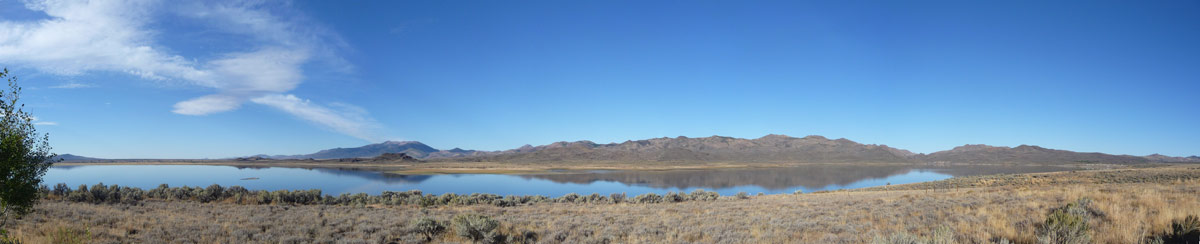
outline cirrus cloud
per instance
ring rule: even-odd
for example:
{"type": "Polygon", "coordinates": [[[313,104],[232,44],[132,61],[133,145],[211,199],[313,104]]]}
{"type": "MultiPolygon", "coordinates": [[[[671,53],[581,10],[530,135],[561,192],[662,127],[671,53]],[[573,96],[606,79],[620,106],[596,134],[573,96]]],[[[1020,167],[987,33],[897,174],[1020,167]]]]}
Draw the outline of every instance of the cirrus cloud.
{"type": "MultiPolygon", "coordinates": [[[[26,21],[0,20],[0,61],[31,67],[46,73],[68,76],[82,75],[93,71],[124,72],[150,81],[178,83],[214,92],[209,95],[183,100],[173,105],[172,113],[198,116],[234,110],[249,102],[268,106],[341,133],[371,141],[373,120],[363,111],[347,112],[315,104],[287,93],[298,87],[305,79],[302,66],[313,61],[317,57],[336,66],[346,66],[333,50],[344,45],[337,36],[289,10],[289,4],[272,5],[258,2],[171,2],[155,0],[123,0],[101,1],[47,0],[25,2],[25,8],[46,14],[49,18],[26,21]],[[223,37],[234,36],[237,44],[223,52],[188,57],[159,42],[165,30],[156,29],[163,20],[201,22],[205,32],[213,32],[223,37]]],[[[61,86],[68,89],[81,86],[61,86]]],[[[347,66],[336,70],[350,70],[347,66]]]]}

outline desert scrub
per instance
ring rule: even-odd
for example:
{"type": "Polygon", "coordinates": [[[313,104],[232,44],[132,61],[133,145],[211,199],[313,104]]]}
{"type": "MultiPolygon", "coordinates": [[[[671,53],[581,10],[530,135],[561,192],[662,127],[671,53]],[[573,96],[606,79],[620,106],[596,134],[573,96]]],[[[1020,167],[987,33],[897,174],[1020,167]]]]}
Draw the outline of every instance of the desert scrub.
{"type": "Polygon", "coordinates": [[[489,217],[477,214],[462,214],[454,217],[452,221],[456,235],[469,239],[477,243],[490,243],[498,239],[498,234],[495,230],[499,226],[500,222],[489,217]]]}
{"type": "Polygon", "coordinates": [[[878,236],[870,242],[873,244],[951,244],[955,243],[954,231],[948,227],[944,226],[940,226],[933,231],[929,237],[923,237],[906,233],[897,233],[884,237],[878,236]]]}
{"type": "Polygon", "coordinates": [[[1042,224],[1038,229],[1038,242],[1044,244],[1084,244],[1091,243],[1090,222],[1092,214],[1088,209],[1092,203],[1090,199],[1084,198],[1059,208],[1053,209],[1042,224]]]}
{"type": "MultiPolygon", "coordinates": [[[[1001,187],[981,187],[966,191],[849,191],[832,194],[806,194],[802,197],[771,195],[756,198],[752,201],[737,201],[731,196],[715,201],[694,201],[666,204],[631,204],[634,195],[621,204],[543,203],[505,207],[487,204],[425,208],[414,205],[371,204],[365,207],[335,204],[236,204],[230,200],[203,203],[191,200],[166,200],[151,198],[134,205],[45,200],[35,206],[35,211],[20,219],[13,219],[10,234],[28,243],[53,243],[48,236],[59,226],[89,226],[92,243],[280,243],[285,240],[313,243],[424,243],[426,238],[412,224],[413,219],[430,218],[447,226],[431,243],[462,243],[471,241],[457,236],[450,221],[457,215],[471,213],[487,216],[502,223],[495,231],[510,243],[521,242],[517,237],[527,232],[537,233],[536,243],[760,243],[867,243],[899,233],[922,239],[931,238],[936,226],[951,228],[958,243],[998,243],[1005,239],[1018,243],[1037,243],[1038,230],[1052,210],[1073,202],[1084,207],[1090,215],[1089,229],[1093,243],[1138,243],[1152,236],[1173,233],[1172,222],[1187,226],[1185,217],[1200,212],[1200,180],[1171,183],[1040,184],[1016,186],[1002,182],[989,183],[1001,187]],[[1075,199],[1095,199],[1094,203],[1079,204],[1075,199]]],[[[1176,168],[1169,169],[1137,169],[1121,173],[1133,175],[1173,174],[1177,171],[1200,170],[1176,168]]],[[[431,199],[404,192],[388,195],[399,199],[431,199]]],[[[1022,182],[1033,177],[1018,175],[1004,178],[1022,182]]],[[[1090,173],[1082,170],[1077,175],[1084,178],[1090,173]]]]}
{"type": "Polygon", "coordinates": [[[639,195],[633,198],[633,202],[636,203],[658,203],[662,202],[662,197],[654,193],[644,193],[646,194],[639,195]]]}
{"type": "Polygon", "coordinates": [[[735,195],[737,198],[738,199],[748,199],[750,198],[748,193],[744,192],[739,192],[735,195]]]}
{"type": "Polygon", "coordinates": [[[83,244],[91,242],[91,234],[89,230],[85,228],[83,229],[61,226],[54,231],[50,233],[50,239],[52,243],[61,244],[83,244]]]}
{"type": "Polygon", "coordinates": [[[1147,241],[1151,243],[1200,243],[1200,218],[1194,215],[1190,215],[1184,218],[1173,220],[1169,231],[1158,235],[1147,238],[1147,241]]]}
{"type": "Polygon", "coordinates": [[[446,193],[440,195],[424,194],[418,190],[399,192],[385,191],[378,195],[369,195],[364,193],[350,194],[343,194],[336,196],[322,194],[321,190],[282,190],[270,191],[260,190],[254,191],[238,186],[223,187],[215,184],[207,187],[173,187],[163,184],[156,188],[148,190],[125,186],[97,184],[92,186],[80,185],[74,190],[59,182],[52,188],[40,185],[39,190],[40,197],[47,200],[99,204],[122,204],[135,205],[145,200],[172,201],[194,201],[204,203],[212,202],[251,205],[339,205],[352,206],[385,205],[400,206],[409,205],[425,207],[446,206],[491,205],[502,207],[510,207],[548,203],[609,204],[630,202],[635,203],[671,203],[691,201],[711,201],[719,198],[719,193],[700,190],[696,190],[690,194],[671,192],[664,196],[654,194],[646,195],[641,199],[627,199],[624,193],[606,196],[595,193],[586,196],[572,193],[555,198],[538,195],[517,196],[515,195],[503,196],[485,193],[460,194],[446,193]]]}
{"type": "Polygon", "coordinates": [[[720,193],[714,192],[706,191],[702,189],[698,189],[691,192],[689,196],[692,201],[711,201],[716,200],[720,197],[720,193]]]}
{"type": "Polygon", "coordinates": [[[445,231],[445,226],[436,220],[427,217],[415,220],[413,224],[415,230],[425,236],[425,241],[432,241],[435,237],[439,235],[445,231]]]}

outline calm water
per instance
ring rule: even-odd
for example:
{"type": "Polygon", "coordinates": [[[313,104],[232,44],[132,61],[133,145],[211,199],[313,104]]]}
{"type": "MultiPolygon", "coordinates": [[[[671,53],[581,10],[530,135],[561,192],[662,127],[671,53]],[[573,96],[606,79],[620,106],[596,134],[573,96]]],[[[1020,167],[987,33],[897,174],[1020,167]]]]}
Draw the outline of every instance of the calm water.
{"type": "Polygon", "coordinates": [[[536,195],[559,196],[569,193],[590,194],[626,193],[632,195],[652,192],[661,194],[670,191],[690,191],[697,189],[716,191],[723,195],[732,195],[742,191],[750,193],[790,193],[800,189],[806,192],[932,181],[967,175],[1056,171],[1064,169],[1053,167],[1023,167],[917,168],[901,166],[809,166],[789,168],[660,171],[596,171],[569,173],[516,175],[481,174],[425,175],[399,175],[360,170],[285,168],[250,168],[227,166],[181,165],[97,165],[93,166],[53,166],[44,177],[44,184],[65,183],[72,187],[99,183],[138,187],[148,189],[165,183],[171,186],[207,186],[213,184],[227,186],[238,185],[254,190],[280,190],[321,189],[325,194],[360,193],[378,194],[383,191],[401,191],[417,189],[427,193],[439,194],[449,192],[464,194],[480,192],[504,195],[536,195]]]}

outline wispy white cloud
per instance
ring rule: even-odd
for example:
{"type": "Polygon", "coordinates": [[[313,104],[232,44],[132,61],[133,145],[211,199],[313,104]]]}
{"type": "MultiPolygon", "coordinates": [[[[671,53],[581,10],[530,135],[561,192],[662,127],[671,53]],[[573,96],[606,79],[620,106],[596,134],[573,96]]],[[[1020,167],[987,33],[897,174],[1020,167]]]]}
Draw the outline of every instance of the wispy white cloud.
{"type": "Polygon", "coordinates": [[[341,133],[369,141],[379,141],[378,135],[371,133],[376,125],[368,116],[365,110],[348,104],[331,104],[334,108],[318,105],[290,94],[284,95],[274,94],[252,99],[251,101],[279,109],[292,115],[333,129],[341,133]]]}
{"type": "Polygon", "coordinates": [[[216,94],[199,97],[176,103],[172,112],[187,115],[203,115],[232,110],[238,108],[244,100],[242,97],[222,94],[216,94]]]}
{"type": "MultiPolygon", "coordinates": [[[[370,138],[366,125],[373,123],[365,113],[349,113],[314,104],[286,93],[296,88],[305,78],[302,66],[319,56],[322,61],[333,64],[335,70],[351,70],[332,50],[346,45],[337,36],[315,24],[306,22],[302,14],[287,12],[288,6],[269,6],[260,2],[168,2],[153,0],[67,1],[28,1],[26,8],[43,12],[52,18],[34,21],[0,21],[0,61],[29,66],[47,73],[70,76],[81,75],[91,71],[124,72],[157,82],[176,82],[210,90],[215,93],[175,103],[172,112],[185,115],[204,115],[234,110],[249,101],[275,108],[342,133],[364,139],[370,138]],[[239,49],[202,57],[206,60],[178,55],[156,41],[163,31],[152,29],[158,18],[174,18],[194,20],[223,35],[239,36],[247,40],[239,49]]],[[[83,88],[85,84],[69,83],[53,88],[83,88]]]]}
{"type": "MultiPolygon", "coordinates": [[[[30,116],[30,120],[32,121],[34,125],[44,125],[51,126],[58,125],[58,123],[57,122],[47,121],[41,121],[39,117],[34,116],[30,116]]],[[[0,116],[6,115],[4,114],[0,114],[0,116]]]]}
{"type": "Polygon", "coordinates": [[[49,87],[49,88],[58,89],[70,89],[87,88],[94,87],[94,85],[88,84],[79,83],[73,82],[69,82],[71,83],[67,83],[49,87]]]}

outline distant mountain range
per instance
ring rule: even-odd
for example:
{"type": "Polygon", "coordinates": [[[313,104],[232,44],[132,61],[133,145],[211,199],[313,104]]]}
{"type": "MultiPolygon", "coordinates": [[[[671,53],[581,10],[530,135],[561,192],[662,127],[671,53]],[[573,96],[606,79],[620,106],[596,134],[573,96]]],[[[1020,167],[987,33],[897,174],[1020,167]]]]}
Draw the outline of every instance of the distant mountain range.
{"type": "Polygon", "coordinates": [[[457,148],[446,150],[439,150],[422,143],[414,141],[388,141],[380,143],[371,144],[359,147],[349,148],[338,148],[322,150],[312,154],[292,155],[256,155],[252,157],[259,157],[275,159],[329,159],[352,158],[369,158],[378,156],[388,153],[403,153],[411,157],[419,159],[438,158],[453,158],[486,155],[494,152],[488,152],[472,150],[465,150],[457,148]]]}
{"type": "MultiPolygon", "coordinates": [[[[1015,147],[1005,147],[982,145],[966,145],[928,154],[918,154],[884,145],[862,144],[844,138],[830,139],[820,136],[793,137],[773,134],[755,139],[747,139],[717,136],[698,138],[679,137],[673,138],[657,138],[616,143],[598,144],[590,141],[558,142],[540,146],[525,145],[519,148],[501,151],[483,151],[458,149],[440,150],[416,141],[390,141],[351,148],[335,148],[302,155],[256,155],[252,157],[276,159],[323,159],[372,158],[388,153],[398,154],[402,153],[413,158],[429,161],[537,162],[628,161],[683,162],[789,162],[822,163],[862,162],[871,163],[948,163],[993,164],[1001,163],[1030,164],[1095,163],[1130,164],[1157,162],[1180,163],[1200,163],[1200,156],[1173,157],[1156,154],[1145,156],[1115,155],[1100,153],[1085,153],[1023,145],[1015,147]]],[[[94,161],[99,159],[63,154],[63,158],[68,161],[94,161]]]]}
{"type": "Polygon", "coordinates": [[[799,138],[777,135],[770,135],[755,139],[745,139],[716,136],[700,138],[677,137],[673,138],[658,138],[617,143],[599,144],[588,141],[560,142],[536,147],[528,146],[492,154],[454,160],[468,160],[502,162],[596,161],[653,161],[676,162],[716,162],[720,161],[739,162],[915,162],[912,152],[881,145],[865,145],[844,139],[830,140],[820,136],[810,136],[799,138]]]}
{"type": "MultiPolygon", "coordinates": [[[[1124,155],[1114,155],[1099,153],[1084,153],[1062,150],[1048,149],[1037,146],[1021,145],[1013,148],[982,145],[963,145],[950,150],[936,152],[926,155],[919,155],[917,158],[925,162],[977,163],[1020,163],[1029,164],[1033,163],[1042,164],[1065,163],[1104,163],[1129,164],[1146,163],[1153,160],[1143,157],[1124,155]]],[[[1168,161],[1165,158],[1159,161],[1168,161]]]]}
{"type": "Polygon", "coordinates": [[[61,154],[60,156],[59,154],[57,160],[64,162],[79,162],[96,161],[100,161],[104,159],[87,157],[69,154],[61,154]]]}

